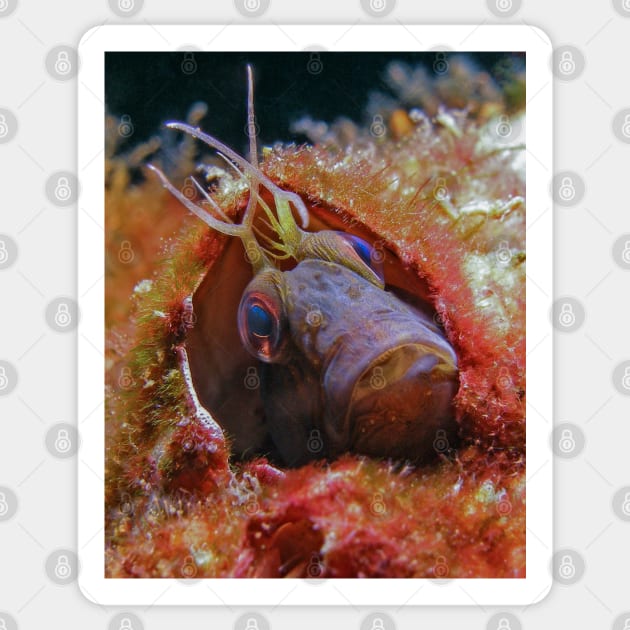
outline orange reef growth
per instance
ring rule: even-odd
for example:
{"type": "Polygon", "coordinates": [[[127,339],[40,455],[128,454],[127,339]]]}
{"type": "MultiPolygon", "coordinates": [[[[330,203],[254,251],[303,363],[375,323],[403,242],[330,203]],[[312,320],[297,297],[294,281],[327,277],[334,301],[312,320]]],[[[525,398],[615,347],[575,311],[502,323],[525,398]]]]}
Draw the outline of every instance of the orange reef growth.
{"type": "MultiPolygon", "coordinates": [[[[455,400],[458,435],[435,435],[435,459],[419,465],[349,454],[332,461],[318,461],[287,470],[262,455],[235,454],[235,438],[200,401],[193,385],[186,344],[198,324],[195,295],[207,278],[230,287],[233,259],[244,259],[241,244],[208,228],[185,212],[151,176],[132,185],[127,173],[138,162],[109,152],[106,198],[107,271],[106,472],[106,576],[111,577],[335,577],[516,578],[525,576],[525,166],[518,79],[501,91],[488,79],[455,64],[425,103],[410,103],[403,98],[378,110],[384,125],[376,131],[346,122],[329,128],[305,119],[299,124],[315,141],[301,146],[279,144],[264,150],[260,169],[282,188],[300,194],[315,223],[360,233],[384,251],[409,292],[424,291],[458,357],[460,386],[455,400]],[[134,264],[125,263],[119,252],[123,241],[142,244],[134,264]],[[452,88],[461,72],[469,91],[452,88]],[[502,124],[510,126],[510,138],[497,131],[502,124]]],[[[249,197],[236,174],[218,169],[212,196],[229,216],[241,215],[249,197]]],[[[182,145],[177,171],[169,174],[181,185],[193,166],[189,145],[182,145]]],[[[412,81],[411,68],[390,68],[394,82],[412,81]]],[[[148,153],[153,147],[136,148],[137,155],[148,153]]]]}

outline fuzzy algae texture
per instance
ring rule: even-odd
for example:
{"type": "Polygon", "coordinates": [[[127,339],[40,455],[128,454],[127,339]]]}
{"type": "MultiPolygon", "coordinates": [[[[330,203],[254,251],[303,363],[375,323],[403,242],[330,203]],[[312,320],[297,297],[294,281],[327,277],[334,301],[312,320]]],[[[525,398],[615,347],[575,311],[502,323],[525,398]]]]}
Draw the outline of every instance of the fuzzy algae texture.
{"type": "MultiPolygon", "coordinates": [[[[512,131],[524,128],[518,79],[501,91],[492,90],[492,83],[453,64],[440,89],[426,90],[435,100],[412,104],[403,94],[395,105],[380,104],[384,130],[366,129],[345,121],[335,127],[300,121],[314,143],[302,146],[280,145],[265,150],[261,169],[280,186],[300,194],[313,214],[328,223],[362,231],[396,257],[407,278],[420,280],[459,359],[460,387],[455,401],[459,433],[455,441],[436,436],[436,459],[420,466],[347,454],[338,459],[285,470],[262,457],[235,459],[229,437],[200,404],[192,387],[184,350],[187,334],[196,323],[191,297],[204,278],[216,269],[229,240],[190,217],[151,177],[131,186],[129,173],[154,147],[147,146],[121,158],[111,146],[107,166],[107,266],[105,573],[109,577],[337,577],[516,578],[525,576],[525,195],[524,152],[519,135],[496,132],[507,121],[512,131]],[[130,264],[120,253],[123,241],[143,244],[130,264]],[[466,81],[457,89],[447,90],[460,72],[466,81]]],[[[236,178],[224,173],[213,195],[224,211],[236,218],[248,201],[236,178]]],[[[176,170],[182,174],[193,172],[193,151],[187,144],[181,148],[176,170]]],[[[412,68],[390,67],[391,81],[405,87],[412,79],[412,68]]]]}

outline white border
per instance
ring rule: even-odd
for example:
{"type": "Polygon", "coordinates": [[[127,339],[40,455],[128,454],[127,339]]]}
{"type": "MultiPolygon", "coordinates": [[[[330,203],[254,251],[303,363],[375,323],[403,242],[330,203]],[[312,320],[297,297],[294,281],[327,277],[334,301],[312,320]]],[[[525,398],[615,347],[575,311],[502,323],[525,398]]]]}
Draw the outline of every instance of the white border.
{"type": "Polygon", "coordinates": [[[78,547],[81,567],[79,582],[82,593],[94,603],[109,605],[185,604],[250,606],[287,605],[450,605],[528,605],[542,600],[551,589],[552,519],[552,460],[549,436],[552,426],[552,339],[549,314],[552,296],[552,212],[542,211],[550,207],[549,183],[552,160],[552,80],[550,68],[551,43],[543,30],[523,25],[480,26],[354,25],[281,25],[289,40],[275,25],[230,25],[180,26],[98,26],[85,33],[78,48],[81,61],[78,86],[78,163],[82,191],[79,198],[79,250],[78,291],[82,316],[79,329],[78,413],[82,442],[79,466],[79,508],[78,547]],[[104,51],[172,51],[186,44],[213,51],[296,51],[318,42],[331,51],[422,51],[440,45],[467,51],[525,51],[527,67],[527,274],[527,393],[529,410],[527,425],[527,577],[523,579],[462,579],[439,583],[424,579],[328,579],[316,585],[303,580],[255,579],[213,579],[186,585],[175,579],[104,579],[104,483],[103,379],[104,293],[89,290],[104,274],[104,210],[103,174],[104,170],[104,51]]]}

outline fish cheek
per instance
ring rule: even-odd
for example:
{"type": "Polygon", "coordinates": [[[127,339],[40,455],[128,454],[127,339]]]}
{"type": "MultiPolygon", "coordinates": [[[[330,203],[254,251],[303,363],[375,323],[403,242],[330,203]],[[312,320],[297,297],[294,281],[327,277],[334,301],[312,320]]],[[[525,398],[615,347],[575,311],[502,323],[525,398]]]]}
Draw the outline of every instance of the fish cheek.
{"type": "Polygon", "coordinates": [[[244,349],[239,336],[237,324],[237,310],[242,294],[252,277],[251,267],[244,258],[242,244],[236,239],[231,239],[227,244],[221,257],[211,268],[194,293],[193,300],[194,324],[187,334],[185,346],[189,361],[194,389],[201,403],[213,416],[232,440],[234,454],[240,457],[263,449],[267,435],[260,392],[260,373],[259,362],[244,349]]]}
{"type": "Polygon", "coordinates": [[[314,459],[324,458],[327,453],[323,435],[319,428],[318,420],[321,414],[319,375],[298,351],[291,352],[292,360],[283,364],[264,364],[262,368],[261,391],[268,431],[283,463],[288,467],[296,467],[314,459]]]}

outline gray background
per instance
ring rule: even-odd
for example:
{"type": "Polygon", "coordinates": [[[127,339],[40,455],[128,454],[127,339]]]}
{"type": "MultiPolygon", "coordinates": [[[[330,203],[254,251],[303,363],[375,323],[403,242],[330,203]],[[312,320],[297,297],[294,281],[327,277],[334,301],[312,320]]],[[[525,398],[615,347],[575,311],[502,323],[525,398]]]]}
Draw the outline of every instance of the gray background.
{"type": "Polygon", "coordinates": [[[318,628],[334,625],[372,630],[378,610],[356,607],[313,609],[271,607],[250,612],[234,608],[140,608],[127,611],[93,605],[82,597],[76,584],[76,468],[100,476],[80,455],[80,425],[98,420],[100,408],[86,418],[77,418],[75,398],[76,306],[76,190],[83,165],[76,165],[76,67],[61,74],[54,69],[59,50],[73,67],[73,49],[84,31],[99,23],[302,23],[398,23],[525,23],[540,26],[550,35],[558,54],[570,49],[575,66],[564,75],[556,67],[555,166],[549,173],[549,208],[529,208],[528,212],[553,212],[556,226],[555,305],[550,314],[555,324],[555,432],[549,417],[549,436],[556,454],[555,469],[555,585],[550,595],[539,605],[503,609],[475,606],[447,609],[406,606],[381,611],[383,630],[425,627],[460,628],[623,628],[630,616],[630,516],[621,509],[630,488],[630,387],[623,387],[624,365],[630,365],[628,282],[630,278],[630,223],[627,210],[630,133],[624,135],[623,126],[630,103],[627,66],[630,61],[630,3],[619,0],[582,4],[533,0],[447,0],[441,3],[420,3],[409,0],[291,2],[287,0],[222,0],[210,3],[138,1],[125,17],[114,1],[37,3],[33,0],[0,0],[0,242],[0,371],[0,627],[13,628],[151,628],[246,628],[250,619],[261,629],[318,628]],[[56,199],[51,181],[65,173],[71,192],[56,199]],[[59,301],[65,301],[71,321],[54,319],[59,301]],[[569,174],[577,194],[561,194],[558,188],[569,174]],[[572,575],[562,571],[562,557],[569,555],[576,570],[572,575]],[[62,572],[54,571],[60,556],[66,557],[62,572]],[[67,441],[57,450],[59,427],[67,441]],[[575,317],[567,319],[564,299],[575,317]],[[552,196],[562,201],[552,208],[552,196]]]}

